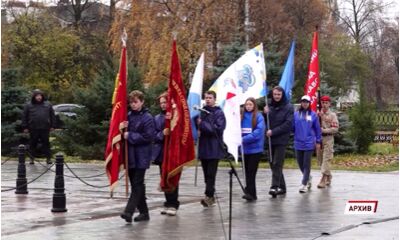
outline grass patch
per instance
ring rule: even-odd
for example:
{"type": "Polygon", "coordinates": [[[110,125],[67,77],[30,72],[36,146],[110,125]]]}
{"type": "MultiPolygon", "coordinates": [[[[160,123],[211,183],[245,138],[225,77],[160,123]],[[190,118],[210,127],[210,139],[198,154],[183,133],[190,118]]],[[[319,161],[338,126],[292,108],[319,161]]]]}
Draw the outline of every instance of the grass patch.
{"type": "Polygon", "coordinates": [[[393,144],[387,143],[373,143],[369,148],[368,154],[371,155],[382,154],[380,155],[391,154],[397,154],[399,153],[399,149],[398,146],[393,146],[393,144]]]}

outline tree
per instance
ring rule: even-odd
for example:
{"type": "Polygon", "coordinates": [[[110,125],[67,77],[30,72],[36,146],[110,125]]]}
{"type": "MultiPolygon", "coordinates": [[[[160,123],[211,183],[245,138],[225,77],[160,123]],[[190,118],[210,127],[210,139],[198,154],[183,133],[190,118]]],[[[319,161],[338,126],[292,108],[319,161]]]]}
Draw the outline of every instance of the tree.
{"type": "Polygon", "coordinates": [[[24,105],[29,99],[29,91],[23,87],[18,84],[19,80],[19,73],[17,69],[2,69],[2,83],[1,106],[1,117],[2,121],[1,128],[1,149],[2,154],[9,154],[15,152],[15,148],[20,144],[27,143],[27,135],[22,133],[21,124],[22,113],[24,105]]]}
{"type": "Polygon", "coordinates": [[[62,29],[57,21],[51,16],[45,13],[41,14],[27,14],[17,17],[14,22],[9,25],[5,31],[3,36],[4,46],[8,55],[8,67],[21,67],[21,79],[20,83],[29,88],[39,88],[47,92],[50,98],[54,102],[71,101],[73,97],[72,94],[77,87],[86,87],[103,63],[102,59],[108,56],[106,51],[105,44],[100,37],[93,36],[80,37],[74,32],[67,29],[62,29]]]}
{"type": "Polygon", "coordinates": [[[240,2],[236,1],[212,0],[203,1],[195,0],[188,1],[133,1],[131,8],[127,14],[123,13],[117,16],[112,28],[111,33],[113,40],[112,49],[117,52],[120,47],[120,36],[124,26],[128,33],[128,48],[130,59],[135,65],[141,66],[147,83],[156,83],[166,81],[169,76],[170,51],[172,39],[172,32],[177,33],[177,42],[182,68],[182,74],[186,83],[188,82],[190,74],[195,69],[195,62],[203,51],[207,51],[206,56],[206,62],[209,62],[213,66],[217,65],[220,55],[220,45],[227,44],[239,33],[239,25],[242,24],[238,19],[240,8],[240,2]]]}
{"type": "Polygon", "coordinates": [[[56,143],[60,148],[60,150],[71,156],[79,156],[85,159],[103,159],[103,154],[107,137],[107,132],[109,120],[111,113],[111,101],[114,87],[116,72],[109,66],[103,70],[88,88],[79,88],[75,90],[74,97],[75,101],[85,107],[77,111],[77,117],[74,119],[63,119],[65,124],[66,129],[56,134],[56,143]]]}
{"type": "MultiPolygon", "coordinates": [[[[220,61],[213,68],[213,73],[214,73],[211,79],[214,80],[218,78],[226,69],[244,54],[246,50],[246,47],[243,41],[238,36],[231,44],[223,45],[221,48],[221,54],[220,61]]],[[[211,86],[213,82],[211,82],[210,85],[211,86]]]]}
{"type": "Polygon", "coordinates": [[[341,20],[339,21],[347,32],[354,40],[358,44],[362,46],[368,43],[370,34],[377,31],[376,23],[378,16],[383,10],[385,6],[384,2],[372,0],[342,0],[339,8],[333,9],[329,9],[341,20]]]}
{"type": "Polygon", "coordinates": [[[378,109],[385,109],[388,104],[398,102],[398,86],[399,82],[398,61],[398,45],[399,41],[398,28],[394,23],[383,21],[379,21],[378,23],[381,30],[374,32],[370,35],[371,41],[369,45],[365,49],[369,57],[370,64],[372,73],[370,78],[367,79],[366,86],[366,98],[374,100],[378,109]]]}
{"type": "MultiPolygon", "coordinates": [[[[75,119],[67,118],[63,118],[66,129],[56,134],[56,143],[62,152],[63,150],[67,155],[78,156],[84,159],[103,159],[104,150],[106,145],[108,131],[112,108],[111,101],[114,88],[116,73],[112,66],[108,65],[87,88],[77,88],[74,94],[74,101],[85,107],[77,111],[77,116],[75,119]]],[[[149,90],[145,90],[143,84],[140,69],[129,64],[128,69],[128,93],[134,90],[140,90],[145,92],[145,105],[153,110],[153,114],[157,112],[155,99],[160,93],[166,89],[162,84],[149,90]]]]}
{"type": "Polygon", "coordinates": [[[364,153],[364,154],[368,152],[369,147],[373,141],[375,133],[374,120],[374,106],[366,101],[363,91],[363,85],[361,82],[360,87],[360,101],[351,109],[350,114],[350,119],[352,123],[350,130],[350,137],[354,140],[356,147],[358,153],[364,153]]]}

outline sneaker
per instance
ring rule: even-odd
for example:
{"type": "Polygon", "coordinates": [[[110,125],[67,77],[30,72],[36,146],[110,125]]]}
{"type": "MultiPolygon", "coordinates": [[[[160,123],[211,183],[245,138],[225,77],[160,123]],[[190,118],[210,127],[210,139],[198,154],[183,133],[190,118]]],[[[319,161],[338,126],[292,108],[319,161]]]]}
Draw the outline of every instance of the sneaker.
{"type": "Polygon", "coordinates": [[[126,222],[131,223],[132,221],[132,215],[131,213],[123,212],[120,216],[123,220],[124,218],[126,222]]]}
{"type": "Polygon", "coordinates": [[[312,177],[310,174],[309,179],[307,183],[307,188],[310,189],[312,185],[312,177]]]}
{"type": "Polygon", "coordinates": [[[34,158],[32,158],[31,157],[30,162],[31,165],[36,164],[34,162],[34,158]]]}
{"type": "Polygon", "coordinates": [[[301,185],[300,189],[299,187],[299,191],[300,193],[304,193],[308,192],[309,188],[308,189],[307,185],[301,185]]]}
{"type": "Polygon", "coordinates": [[[163,215],[166,215],[168,210],[168,209],[169,208],[165,207],[159,212],[163,215]]]}
{"type": "Polygon", "coordinates": [[[147,213],[145,214],[140,214],[136,217],[134,219],[135,222],[145,221],[149,221],[150,217],[149,219],[149,214],[147,213]]]}
{"type": "Polygon", "coordinates": [[[172,207],[170,208],[168,208],[166,212],[167,215],[172,216],[176,216],[177,210],[176,208],[172,207]]]}
{"type": "Polygon", "coordinates": [[[205,207],[210,207],[215,204],[215,198],[213,197],[208,197],[206,196],[205,198],[201,200],[201,204],[205,207]]]}
{"type": "Polygon", "coordinates": [[[49,165],[53,163],[52,162],[51,159],[47,159],[46,163],[49,165]]]}

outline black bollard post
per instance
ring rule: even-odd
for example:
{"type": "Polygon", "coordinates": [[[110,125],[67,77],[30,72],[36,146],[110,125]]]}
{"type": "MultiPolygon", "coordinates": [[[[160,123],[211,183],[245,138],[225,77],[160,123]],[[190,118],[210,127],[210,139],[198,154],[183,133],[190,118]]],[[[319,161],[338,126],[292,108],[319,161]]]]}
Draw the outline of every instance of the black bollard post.
{"type": "Polygon", "coordinates": [[[65,212],[67,211],[66,206],[66,196],[64,192],[65,188],[64,187],[64,179],[63,172],[64,160],[63,155],[57,153],[56,158],[56,172],[54,188],[53,201],[53,207],[51,211],[54,212],[65,212]]]}
{"type": "Polygon", "coordinates": [[[16,189],[15,194],[28,194],[27,187],[26,169],[25,164],[25,146],[21,144],[21,145],[18,146],[18,166],[16,184],[16,189]]]}

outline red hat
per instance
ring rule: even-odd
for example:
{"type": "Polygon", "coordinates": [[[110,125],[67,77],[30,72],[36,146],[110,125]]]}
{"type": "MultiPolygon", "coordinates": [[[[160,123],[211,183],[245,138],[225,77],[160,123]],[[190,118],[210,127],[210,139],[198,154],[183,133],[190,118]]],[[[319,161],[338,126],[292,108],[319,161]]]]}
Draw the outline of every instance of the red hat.
{"type": "Polygon", "coordinates": [[[331,100],[329,96],[325,95],[326,96],[323,96],[319,99],[322,101],[329,101],[330,103],[331,100]]]}

